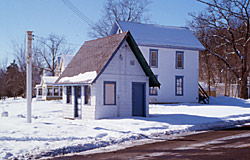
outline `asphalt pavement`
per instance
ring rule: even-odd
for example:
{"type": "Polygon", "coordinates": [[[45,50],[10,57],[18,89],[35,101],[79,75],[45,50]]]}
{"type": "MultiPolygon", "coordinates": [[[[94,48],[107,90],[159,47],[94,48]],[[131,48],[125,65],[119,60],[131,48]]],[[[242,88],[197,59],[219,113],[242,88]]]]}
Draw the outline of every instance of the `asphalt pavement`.
{"type": "Polygon", "coordinates": [[[244,126],[231,129],[227,129],[218,131],[213,131],[185,136],[181,136],[176,139],[167,140],[160,142],[152,143],[128,148],[121,150],[104,153],[91,154],[85,155],[77,155],[62,157],[58,157],[53,159],[68,160],[127,160],[155,160],[159,159],[180,160],[244,160],[250,160],[250,126],[244,126]]]}

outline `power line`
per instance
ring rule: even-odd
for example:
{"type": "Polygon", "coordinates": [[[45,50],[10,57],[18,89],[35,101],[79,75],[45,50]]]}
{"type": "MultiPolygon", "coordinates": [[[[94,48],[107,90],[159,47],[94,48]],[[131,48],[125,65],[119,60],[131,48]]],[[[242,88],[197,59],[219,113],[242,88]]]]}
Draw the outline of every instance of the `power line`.
{"type": "Polygon", "coordinates": [[[105,33],[104,29],[98,25],[96,25],[86,16],[72,3],[71,4],[70,0],[62,0],[64,4],[68,6],[69,10],[70,9],[80,18],[87,24],[92,28],[93,26],[93,28],[95,27],[102,31],[104,33],[105,33]]]}
{"type": "MultiPolygon", "coordinates": [[[[78,46],[82,46],[83,45],[71,43],[64,42],[60,42],[64,44],[65,44],[78,46]]],[[[34,35],[34,37],[39,38],[37,39],[48,40],[50,39],[39,36],[34,35]]],[[[55,41],[56,41],[56,40],[55,39],[55,41]]]]}
{"type": "Polygon", "coordinates": [[[86,16],[73,4],[68,0],[62,0],[64,4],[68,6],[73,12],[87,24],[91,27],[95,26],[94,25],[94,23],[86,16]]]}

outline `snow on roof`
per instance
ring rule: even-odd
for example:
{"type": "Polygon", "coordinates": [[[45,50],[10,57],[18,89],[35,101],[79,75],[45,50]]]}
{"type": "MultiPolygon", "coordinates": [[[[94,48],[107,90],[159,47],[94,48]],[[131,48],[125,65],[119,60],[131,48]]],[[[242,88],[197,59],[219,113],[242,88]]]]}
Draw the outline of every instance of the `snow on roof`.
{"type": "Polygon", "coordinates": [[[59,83],[92,83],[92,81],[96,78],[97,74],[97,72],[96,71],[93,71],[89,72],[81,73],[75,76],[71,77],[64,77],[59,80],[59,83]]]}
{"type": "Polygon", "coordinates": [[[37,84],[35,87],[35,88],[39,88],[43,86],[41,84],[37,84]]]}
{"type": "Polygon", "coordinates": [[[42,79],[44,84],[54,84],[55,82],[58,78],[58,76],[43,76],[42,79]]]}
{"type": "Polygon", "coordinates": [[[73,58],[75,56],[73,55],[68,54],[66,55],[62,55],[61,57],[61,61],[64,61],[64,67],[68,67],[67,66],[73,58]]]}
{"type": "MultiPolygon", "coordinates": [[[[165,26],[153,24],[144,24],[127,22],[117,21],[117,23],[116,23],[120,29],[124,32],[129,30],[134,38],[138,44],[138,45],[163,46],[168,47],[189,49],[200,50],[204,50],[204,48],[202,45],[189,29],[182,27],[165,26]]],[[[119,29],[114,24],[110,34],[116,34],[114,28],[119,29]]]]}

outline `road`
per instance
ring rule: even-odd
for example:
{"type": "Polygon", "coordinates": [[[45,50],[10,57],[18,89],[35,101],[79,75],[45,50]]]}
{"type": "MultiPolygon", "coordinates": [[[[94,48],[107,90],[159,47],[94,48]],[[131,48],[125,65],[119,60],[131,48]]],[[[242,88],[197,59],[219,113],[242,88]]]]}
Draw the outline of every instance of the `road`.
{"type": "Polygon", "coordinates": [[[245,126],[237,128],[218,131],[213,131],[181,137],[177,139],[170,140],[137,146],[113,152],[93,154],[91,155],[78,155],[67,157],[60,157],[54,159],[67,160],[71,159],[78,160],[155,160],[159,159],[182,160],[189,160],[187,159],[197,160],[250,160],[250,126],[245,126]]]}

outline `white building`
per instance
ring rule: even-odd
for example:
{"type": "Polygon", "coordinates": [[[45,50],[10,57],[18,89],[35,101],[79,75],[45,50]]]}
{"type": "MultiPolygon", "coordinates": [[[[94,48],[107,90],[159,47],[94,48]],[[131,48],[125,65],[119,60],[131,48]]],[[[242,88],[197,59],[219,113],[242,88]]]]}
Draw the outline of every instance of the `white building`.
{"type": "Polygon", "coordinates": [[[36,100],[51,100],[62,99],[62,87],[56,86],[54,86],[55,81],[56,81],[59,76],[65,69],[74,56],[75,55],[71,55],[67,54],[69,55],[62,55],[57,57],[56,72],[56,76],[51,76],[51,72],[45,69],[42,77],[41,78],[41,83],[35,86],[36,92],[36,100]]]}
{"type": "Polygon", "coordinates": [[[201,44],[191,32],[187,28],[181,27],[170,27],[158,25],[150,24],[143,24],[126,22],[116,21],[113,25],[110,33],[111,35],[124,32],[126,31],[130,31],[151,68],[155,75],[158,79],[161,84],[161,89],[150,88],[149,95],[149,102],[153,103],[188,102],[198,102],[198,90],[199,68],[199,50],[203,50],[204,48],[201,44]]]}
{"type": "Polygon", "coordinates": [[[149,112],[148,105],[149,86],[154,87],[159,87],[160,85],[147,63],[137,45],[129,32],[125,32],[123,33],[85,42],[83,46],[79,50],[67,67],[57,80],[56,85],[64,87],[63,96],[64,105],[63,108],[64,117],[73,119],[78,118],[87,118],[96,119],[112,117],[148,116],[149,112]]]}
{"type": "Polygon", "coordinates": [[[36,89],[36,99],[39,100],[51,100],[62,99],[62,91],[63,91],[61,86],[53,86],[58,77],[54,76],[43,76],[41,79],[41,83],[35,87],[36,89]]]}
{"type": "Polygon", "coordinates": [[[56,76],[60,76],[60,75],[65,69],[72,59],[73,59],[74,55],[69,54],[65,54],[65,55],[58,56],[57,60],[56,71],[56,76]]]}

